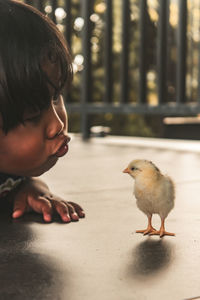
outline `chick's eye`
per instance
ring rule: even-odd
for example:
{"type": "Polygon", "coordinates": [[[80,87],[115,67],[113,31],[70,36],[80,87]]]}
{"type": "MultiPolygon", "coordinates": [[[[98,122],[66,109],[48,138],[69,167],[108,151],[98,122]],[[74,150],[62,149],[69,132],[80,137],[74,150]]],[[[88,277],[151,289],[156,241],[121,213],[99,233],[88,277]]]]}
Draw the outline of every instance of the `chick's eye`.
{"type": "Polygon", "coordinates": [[[136,167],[132,167],[131,170],[133,171],[138,169],[136,167]]]}

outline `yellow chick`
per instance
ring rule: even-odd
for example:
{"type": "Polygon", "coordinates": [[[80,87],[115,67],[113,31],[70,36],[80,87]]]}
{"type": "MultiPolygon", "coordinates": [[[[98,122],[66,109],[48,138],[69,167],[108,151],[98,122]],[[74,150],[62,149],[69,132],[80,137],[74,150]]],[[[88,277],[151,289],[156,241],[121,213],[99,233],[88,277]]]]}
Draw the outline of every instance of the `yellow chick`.
{"type": "Polygon", "coordinates": [[[133,160],[123,172],[128,174],[135,179],[134,193],[137,201],[137,205],[139,209],[147,215],[148,219],[148,227],[144,230],[138,230],[135,232],[140,233],[154,235],[160,235],[160,237],[167,235],[173,236],[176,234],[165,231],[165,225],[164,227],[165,220],[169,213],[174,207],[175,191],[175,187],[173,182],[171,178],[163,175],[160,171],[151,161],[145,160],[133,160]],[[161,226],[158,232],[152,225],[152,214],[159,214],[161,221],[161,226]]]}

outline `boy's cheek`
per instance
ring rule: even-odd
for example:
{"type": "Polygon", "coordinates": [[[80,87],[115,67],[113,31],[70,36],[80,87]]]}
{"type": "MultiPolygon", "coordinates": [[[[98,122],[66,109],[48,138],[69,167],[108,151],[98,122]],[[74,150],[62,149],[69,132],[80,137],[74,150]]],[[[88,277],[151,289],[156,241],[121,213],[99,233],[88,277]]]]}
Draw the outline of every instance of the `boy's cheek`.
{"type": "Polygon", "coordinates": [[[1,139],[1,133],[0,136],[0,142],[1,146],[0,153],[2,154],[3,151],[6,156],[6,157],[10,156],[14,158],[16,157],[21,158],[32,157],[40,154],[45,152],[45,145],[39,137],[32,136],[8,135],[3,138],[3,136],[1,139]]]}

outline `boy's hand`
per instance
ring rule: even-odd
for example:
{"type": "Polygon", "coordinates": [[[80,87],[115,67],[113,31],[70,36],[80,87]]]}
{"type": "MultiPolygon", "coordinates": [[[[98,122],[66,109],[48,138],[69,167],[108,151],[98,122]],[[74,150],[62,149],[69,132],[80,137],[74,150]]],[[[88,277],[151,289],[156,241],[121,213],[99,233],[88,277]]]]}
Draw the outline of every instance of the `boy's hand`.
{"type": "Polygon", "coordinates": [[[81,218],[85,217],[85,214],[83,210],[78,204],[71,202],[67,202],[56,196],[50,193],[48,187],[45,183],[40,180],[34,178],[26,181],[19,189],[16,194],[14,201],[14,205],[12,217],[17,218],[21,217],[24,213],[30,211],[34,211],[38,213],[43,214],[44,221],[49,222],[52,220],[52,215],[55,211],[59,214],[63,222],[77,221],[81,218]]]}

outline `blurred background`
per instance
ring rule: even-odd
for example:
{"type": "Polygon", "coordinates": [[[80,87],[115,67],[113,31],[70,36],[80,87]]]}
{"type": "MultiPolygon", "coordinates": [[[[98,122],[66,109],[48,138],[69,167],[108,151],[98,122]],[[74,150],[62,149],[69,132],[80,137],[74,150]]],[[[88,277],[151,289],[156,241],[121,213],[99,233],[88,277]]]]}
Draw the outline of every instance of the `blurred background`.
{"type": "Polygon", "coordinates": [[[200,139],[200,88],[199,84],[200,72],[200,0],[67,0],[28,0],[24,2],[36,7],[52,19],[64,35],[70,47],[73,59],[74,81],[70,91],[65,91],[66,106],[69,116],[69,132],[80,132],[85,139],[92,135],[103,136],[107,134],[133,136],[196,139],[200,139]]]}

